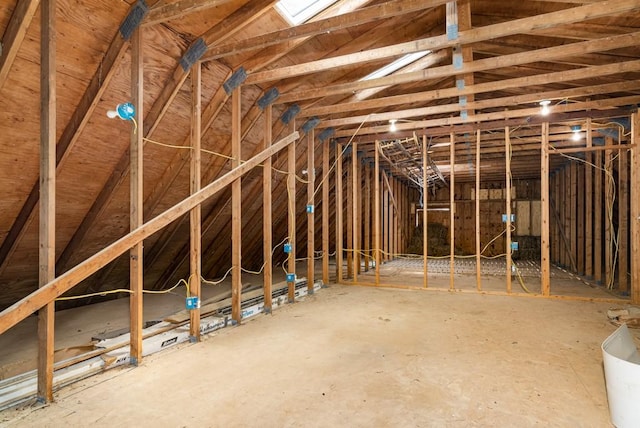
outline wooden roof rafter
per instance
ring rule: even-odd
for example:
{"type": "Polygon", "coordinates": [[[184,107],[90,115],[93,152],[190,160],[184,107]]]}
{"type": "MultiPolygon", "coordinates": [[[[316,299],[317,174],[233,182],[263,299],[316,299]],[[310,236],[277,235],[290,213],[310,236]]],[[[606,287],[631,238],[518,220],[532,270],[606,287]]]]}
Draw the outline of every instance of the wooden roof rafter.
{"type": "Polygon", "coordinates": [[[0,60],[0,89],[2,88],[9,74],[11,68],[26,34],[28,28],[32,20],[40,1],[38,0],[18,0],[8,25],[4,33],[1,41],[0,60]]]}

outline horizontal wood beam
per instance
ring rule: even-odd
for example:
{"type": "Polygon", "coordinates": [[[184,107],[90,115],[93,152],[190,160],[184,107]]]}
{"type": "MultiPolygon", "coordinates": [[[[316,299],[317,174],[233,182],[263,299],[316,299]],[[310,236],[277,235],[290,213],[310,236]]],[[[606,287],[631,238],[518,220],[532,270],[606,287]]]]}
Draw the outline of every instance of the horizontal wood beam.
{"type": "MultiPolygon", "coordinates": [[[[250,74],[244,84],[256,84],[309,74],[361,63],[374,61],[426,50],[435,50],[473,43],[551,27],[629,12],[640,9],[640,4],[635,0],[611,0],[600,3],[576,7],[571,9],[542,14],[498,24],[490,25],[459,32],[457,39],[449,40],[447,34],[354,53],[266,71],[250,74]]],[[[471,72],[464,67],[460,69],[455,69],[453,74],[471,72]]]]}
{"type": "MultiPolygon", "coordinates": [[[[424,130],[429,137],[447,137],[452,131],[457,135],[462,135],[466,133],[472,133],[478,130],[484,131],[501,129],[507,126],[513,127],[517,126],[522,127],[527,127],[538,126],[543,122],[555,123],[579,120],[587,118],[596,119],[602,119],[628,116],[630,112],[629,108],[611,108],[613,109],[601,110],[573,111],[564,113],[557,112],[553,113],[548,116],[534,115],[508,119],[453,125],[445,125],[424,130]]],[[[361,135],[335,138],[340,141],[347,141],[349,140],[360,143],[373,143],[374,140],[386,141],[412,137],[417,130],[410,130],[393,132],[388,132],[388,126],[385,133],[361,135]]]]}
{"type": "Polygon", "coordinates": [[[202,60],[209,60],[219,58],[231,54],[260,49],[290,40],[322,34],[350,27],[410,13],[445,4],[449,0],[396,0],[343,14],[316,21],[311,22],[238,41],[210,48],[202,60]]]}
{"type": "Polygon", "coordinates": [[[633,80],[624,82],[560,90],[556,90],[484,100],[475,102],[471,102],[461,107],[459,103],[395,111],[384,113],[377,113],[323,121],[318,124],[318,128],[333,127],[379,121],[406,119],[413,117],[443,114],[474,109],[476,110],[531,103],[544,99],[552,100],[579,97],[600,94],[639,89],[640,81],[633,80]]]}
{"type": "Polygon", "coordinates": [[[222,176],[216,180],[126,235],[60,276],[56,278],[34,292],[0,312],[0,335],[33,313],[54,300],[137,244],[165,227],[229,185],[238,178],[244,175],[270,157],[287,147],[299,138],[299,134],[294,132],[222,176]]]}
{"type": "Polygon", "coordinates": [[[299,91],[294,93],[284,94],[278,99],[278,103],[283,103],[338,94],[351,93],[356,91],[373,87],[395,85],[418,82],[461,74],[484,71],[526,64],[538,61],[547,61],[572,55],[617,49],[634,45],[640,37],[640,32],[617,36],[607,37],[599,39],[562,45],[530,51],[478,60],[468,63],[464,63],[459,69],[452,65],[437,67],[416,72],[393,75],[376,79],[352,82],[325,87],[299,91]]]}
{"type": "Polygon", "coordinates": [[[382,108],[398,105],[405,104],[409,101],[413,103],[430,101],[460,96],[504,90],[514,88],[518,88],[570,81],[636,71],[640,71],[640,59],[627,62],[588,67],[560,72],[555,72],[478,84],[467,86],[462,90],[455,88],[449,88],[385,97],[376,99],[345,103],[326,106],[311,107],[300,112],[300,117],[321,116],[359,110],[382,108]]]}
{"type": "Polygon", "coordinates": [[[597,146],[583,147],[576,147],[570,148],[560,149],[553,147],[548,148],[549,154],[565,154],[574,153],[591,152],[609,150],[626,150],[634,148],[636,144],[626,144],[622,145],[597,146]]]}
{"type": "MultiPolygon", "coordinates": [[[[405,131],[421,129],[426,129],[439,126],[445,126],[469,123],[507,119],[522,117],[537,116],[540,114],[540,107],[501,111],[471,115],[466,119],[459,117],[451,117],[436,119],[417,121],[408,123],[400,122],[396,124],[396,128],[401,131],[405,131]]],[[[554,111],[558,113],[577,111],[583,111],[591,109],[599,109],[611,107],[617,107],[634,104],[640,102],[640,95],[634,96],[611,98],[601,100],[584,102],[578,102],[554,106],[554,111]]],[[[377,134],[388,131],[388,124],[383,126],[365,127],[358,129],[347,129],[338,131],[334,134],[336,138],[353,135],[357,130],[357,135],[373,134],[377,134]]]]}
{"type": "Polygon", "coordinates": [[[174,3],[166,4],[155,7],[150,10],[142,24],[144,26],[153,25],[179,18],[195,12],[201,12],[207,9],[219,6],[228,3],[233,0],[181,0],[174,3]]]}
{"type": "Polygon", "coordinates": [[[9,22],[4,32],[2,40],[2,48],[0,51],[0,89],[2,88],[7,78],[33,17],[40,2],[39,0],[18,0],[9,22]]]}

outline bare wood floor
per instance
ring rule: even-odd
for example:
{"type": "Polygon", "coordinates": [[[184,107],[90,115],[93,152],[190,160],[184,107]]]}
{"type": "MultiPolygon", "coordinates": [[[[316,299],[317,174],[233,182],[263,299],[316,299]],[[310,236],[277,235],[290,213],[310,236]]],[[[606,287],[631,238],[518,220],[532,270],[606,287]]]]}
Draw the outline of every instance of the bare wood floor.
{"type": "Polygon", "coordinates": [[[0,422],[7,426],[215,426],[532,426],[537,424],[556,426],[609,426],[609,420],[600,344],[615,329],[605,318],[610,304],[453,293],[427,292],[333,285],[302,302],[282,307],[269,316],[258,316],[239,327],[224,330],[198,344],[187,344],[147,357],[139,368],[115,369],[58,391],[54,405],[2,412],[0,422]]]}

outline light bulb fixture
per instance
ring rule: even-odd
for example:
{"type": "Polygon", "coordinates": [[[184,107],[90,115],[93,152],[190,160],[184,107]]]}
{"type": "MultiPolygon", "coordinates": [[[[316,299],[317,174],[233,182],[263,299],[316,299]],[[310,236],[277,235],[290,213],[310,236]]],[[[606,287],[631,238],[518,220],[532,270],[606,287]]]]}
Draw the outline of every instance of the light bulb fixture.
{"type": "Polygon", "coordinates": [[[550,109],[549,104],[550,106],[551,101],[547,100],[544,100],[539,103],[541,107],[541,111],[540,114],[544,116],[546,116],[550,113],[550,109]]]}
{"type": "Polygon", "coordinates": [[[579,125],[575,125],[571,127],[572,133],[572,140],[575,141],[579,141],[581,138],[581,126],[579,125]]]}
{"type": "Polygon", "coordinates": [[[117,105],[115,110],[111,110],[107,111],[107,115],[111,120],[117,117],[123,120],[133,120],[135,115],[135,108],[132,103],[126,102],[128,103],[122,103],[117,105]]]}
{"type": "Polygon", "coordinates": [[[395,132],[397,129],[396,124],[397,120],[396,119],[392,119],[389,121],[390,125],[389,128],[390,132],[395,132]]]}

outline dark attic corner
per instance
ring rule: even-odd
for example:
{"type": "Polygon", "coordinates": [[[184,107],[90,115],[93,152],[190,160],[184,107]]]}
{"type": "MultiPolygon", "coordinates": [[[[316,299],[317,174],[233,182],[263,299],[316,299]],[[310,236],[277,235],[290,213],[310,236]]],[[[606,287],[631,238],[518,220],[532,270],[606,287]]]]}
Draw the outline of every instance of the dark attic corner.
{"type": "Polygon", "coordinates": [[[0,426],[72,425],[144,425],[160,419],[168,426],[245,426],[259,420],[266,426],[528,426],[532,425],[639,427],[640,359],[638,352],[640,317],[640,0],[534,0],[528,1],[452,0],[6,0],[0,9],[0,426]],[[168,415],[163,401],[169,396],[190,402],[190,412],[168,415]]]}

